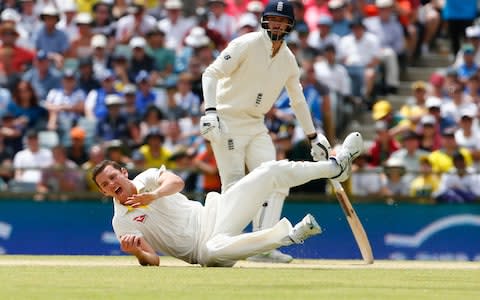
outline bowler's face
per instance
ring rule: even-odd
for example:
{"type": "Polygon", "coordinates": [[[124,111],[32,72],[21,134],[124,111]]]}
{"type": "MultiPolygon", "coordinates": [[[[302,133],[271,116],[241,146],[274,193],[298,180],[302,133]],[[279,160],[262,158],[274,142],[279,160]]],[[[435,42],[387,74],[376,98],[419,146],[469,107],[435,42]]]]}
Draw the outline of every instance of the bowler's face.
{"type": "Polygon", "coordinates": [[[118,170],[111,166],[107,166],[97,175],[96,179],[101,191],[107,196],[116,198],[119,202],[123,204],[127,199],[130,195],[137,192],[135,187],[128,178],[128,173],[126,169],[118,170]]]}

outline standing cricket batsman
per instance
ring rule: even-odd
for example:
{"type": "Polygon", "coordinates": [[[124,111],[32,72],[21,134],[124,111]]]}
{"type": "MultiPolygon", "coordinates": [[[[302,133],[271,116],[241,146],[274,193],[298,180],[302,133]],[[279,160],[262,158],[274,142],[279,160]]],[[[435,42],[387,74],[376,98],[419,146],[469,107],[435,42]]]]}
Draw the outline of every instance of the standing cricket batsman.
{"type": "MultiPolygon", "coordinates": [[[[300,71],[295,58],[284,41],[285,36],[293,29],[295,21],[292,5],[287,1],[273,1],[267,5],[261,19],[262,31],[245,34],[233,40],[204,72],[202,81],[205,104],[205,115],[200,119],[201,134],[210,141],[216,158],[222,183],[222,192],[226,191],[245,175],[245,165],[250,172],[262,163],[276,159],[275,147],[264,123],[264,117],[274,104],[283,88],[285,87],[291,100],[291,106],[295,113],[297,119],[311,143],[312,147],[311,153],[315,161],[328,159],[330,146],[325,136],[316,133],[310,112],[299,81],[300,71]]],[[[270,228],[279,221],[285,197],[289,194],[287,188],[275,190],[259,211],[253,221],[253,231],[270,228]]],[[[292,257],[275,249],[251,258],[249,260],[267,262],[290,262],[292,257]]]]}

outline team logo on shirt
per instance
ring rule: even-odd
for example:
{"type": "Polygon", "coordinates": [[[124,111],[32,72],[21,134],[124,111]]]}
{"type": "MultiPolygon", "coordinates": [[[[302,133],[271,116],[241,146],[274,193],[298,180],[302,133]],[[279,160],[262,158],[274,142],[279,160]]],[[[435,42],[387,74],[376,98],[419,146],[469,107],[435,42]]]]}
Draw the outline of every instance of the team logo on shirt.
{"type": "Polygon", "coordinates": [[[227,60],[231,59],[231,56],[228,54],[224,56],[224,59],[227,60]]]}
{"type": "Polygon", "coordinates": [[[133,220],[140,223],[144,223],[147,216],[146,214],[138,216],[134,218],[133,219],[133,220]]]}

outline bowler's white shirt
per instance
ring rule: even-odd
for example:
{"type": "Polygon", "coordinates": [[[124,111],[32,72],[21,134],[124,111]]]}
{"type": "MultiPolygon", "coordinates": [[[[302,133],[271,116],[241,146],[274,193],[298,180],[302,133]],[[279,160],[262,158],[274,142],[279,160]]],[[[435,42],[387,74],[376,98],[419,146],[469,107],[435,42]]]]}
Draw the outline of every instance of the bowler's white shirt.
{"type": "MultiPolygon", "coordinates": [[[[158,198],[145,208],[129,209],[114,199],[114,216],[112,221],[112,225],[118,239],[125,234],[134,234],[138,236],[143,236],[155,251],[181,259],[191,263],[196,263],[196,259],[201,231],[200,224],[202,205],[198,202],[190,200],[180,193],[176,193],[172,195],[158,198]]],[[[138,193],[153,191],[158,187],[158,178],[166,170],[163,165],[160,169],[151,168],[141,173],[133,179],[133,184],[136,186],[138,193]]]]}
{"type": "MultiPolygon", "coordinates": [[[[230,42],[228,46],[204,72],[204,75],[218,79],[216,98],[216,108],[220,119],[226,123],[229,133],[242,135],[262,133],[267,131],[264,122],[264,116],[271,108],[285,86],[293,107],[307,104],[299,81],[300,71],[293,54],[283,42],[276,56],[272,57],[272,43],[266,32],[264,30],[257,32],[247,33],[230,42]]],[[[313,123],[310,128],[304,128],[305,132],[314,132],[313,123]]]]}

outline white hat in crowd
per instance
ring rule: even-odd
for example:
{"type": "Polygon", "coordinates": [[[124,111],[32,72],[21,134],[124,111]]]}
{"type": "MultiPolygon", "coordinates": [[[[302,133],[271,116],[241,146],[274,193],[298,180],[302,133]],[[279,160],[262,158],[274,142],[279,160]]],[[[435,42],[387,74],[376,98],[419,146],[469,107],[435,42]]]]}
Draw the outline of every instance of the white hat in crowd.
{"type": "Polygon", "coordinates": [[[204,28],[200,27],[193,27],[187,37],[185,39],[185,43],[186,45],[191,47],[196,48],[207,46],[209,45],[210,41],[209,37],[207,36],[204,28]]]}
{"type": "Polygon", "coordinates": [[[470,26],[466,28],[465,33],[467,38],[479,38],[480,36],[480,26],[476,25],[474,26],[470,26]]]}
{"type": "Polygon", "coordinates": [[[338,9],[344,7],[345,5],[345,1],[343,0],[330,0],[328,3],[328,8],[332,10],[338,9]]]}
{"type": "Polygon", "coordinates": [[[88,13],[83,12],[78,14],[75,17],[75,23],[78,24],[92,24],[93,20],[92,15],[88,13]]]}
{"type": "Polygon", "coordinates": [[[97,34],[93,36],[91,40],[90,45],[93,48],[105,48],[107,45],[107,39],[105,35],[101,34],[97,34]]]}
{"type": "Polygon", "coordinates": [[[263,3],[261,1],[253,0],[254,1],[250,1],[247,5],[247,11],[250,12],[255,13],[259,13],[263,12],[265,8],[263,3]]]}
{"type": "Polygon", "coordinates": [[[132,38],[129,43],[130,48],[134,49],[135,48],[145,48],[146,44],[146,42],[145,38],[138,36],[136,36],[132,38]]]}
{"type": "Polygon", "coordinates": [[[14,9],[10,8],[7,8],[3,10],[0,16],[1,21],[11,21],[17,23],[21,20],[21,17],[19,13],[14,9]]]}
{"type": "Polygon", "coordinates": [[[256,28],[258,25],[258,20],[256,16],[251,13],[244,13],[240,18],[238,22],[238,28],[242,28],[246,26],[251,26],[249,27],[256,28]]]}
{"type": "Polygon", "coordinates": [[[376,0],[375,3],[375,5],[379,8],[383,8],[390,7],[394,5],[394,1],[392,0],[376,0]]]}
{"type": "Polygon", "coordinates": [[[125,102],[124,98],[117,94],[110,94],[105,97],[105,103],[107,106],[116,105],[121,105],[125,104],[125,102]]]}
{"type": "Polygon", "coordinates": [[[165,9],[169,10],[173,10],[182,9],[183,7],[183,2],[180,0],[167,0],[164,5],[165,9]]]}
{"type": "Polygon", "coordinates": [[[61,3],[61,8],[63,12],[76,12],[77,10],[77,6],[75,1],[73,0],[69,0],[67,1],[63,1],[62,5],[61,3]]]}
{"type": "Polygon", "coordinates": [[[428,108],[437,107],[441,107],[442,103],[442,100],[440,98],[433,96],[431,96],[426,99],[425,106],[428,108]]]}

